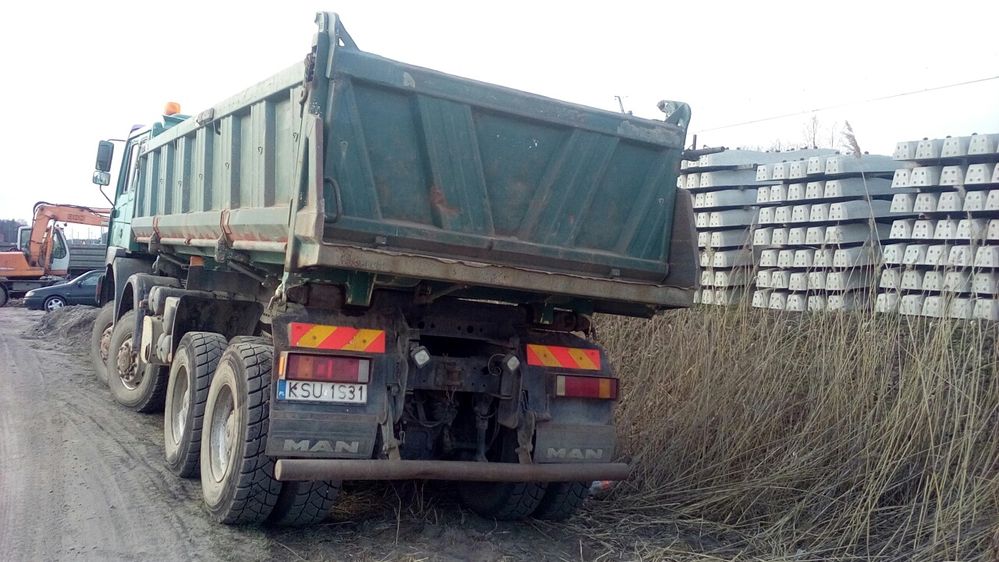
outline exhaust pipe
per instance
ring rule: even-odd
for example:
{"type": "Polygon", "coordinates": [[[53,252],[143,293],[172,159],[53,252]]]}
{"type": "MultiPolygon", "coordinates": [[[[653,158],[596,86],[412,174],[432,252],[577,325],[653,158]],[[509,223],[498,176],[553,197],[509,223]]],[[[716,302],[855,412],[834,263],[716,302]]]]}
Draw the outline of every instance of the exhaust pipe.
{"type": "Polygon", "coordinates": [[[409,480],[413,479],[492,482],[526,482],[627,480],[630,470],[625,463],[527,464],[457,461],[392,460],[302,459],[281,459],[276,461],[275,478],[280,481],[334,480],[339,481],[383,480],[409,480]]]}

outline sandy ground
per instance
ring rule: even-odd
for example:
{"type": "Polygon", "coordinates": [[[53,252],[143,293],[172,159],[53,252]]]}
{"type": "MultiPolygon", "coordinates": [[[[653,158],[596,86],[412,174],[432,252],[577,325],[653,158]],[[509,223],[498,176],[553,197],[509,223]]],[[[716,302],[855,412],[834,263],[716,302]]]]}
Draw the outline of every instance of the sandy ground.
{"type": "Polygon", "coordinates": [[[0,309],[0,560],[475,560],[616,560],[632,557],[573,533],[568,526],[539,522],[501,523],[482,519],[460,508],[447,486],[415,483],[364,485],[345,488],[330,518],[320,526],[291,530],[262,527],[234,528],[212,523],[202,509],[199,482],[179,479],[167,471],[162,462],[162,416],[137,414],[114,404],[105,385],[98,382],[87,357],[88,320],[86,310],[66,311],[66,322],[53,322],[42,313],[8,306],[0,309]]]}

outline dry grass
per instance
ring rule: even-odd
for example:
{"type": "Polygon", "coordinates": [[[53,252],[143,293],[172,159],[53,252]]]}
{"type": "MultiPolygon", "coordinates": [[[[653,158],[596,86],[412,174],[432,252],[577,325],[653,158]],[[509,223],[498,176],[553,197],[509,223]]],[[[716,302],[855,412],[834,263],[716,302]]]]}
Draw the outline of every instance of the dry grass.
{"type": "Polygon", "coordinates": [[[841,560],[995,560],[999,504],[999,382],[995,326],[869,314],[780,314],[741,307],[703,307],[669,313],[650,322],[615,318],[600,318],[597,335],[613,356],[627,393],[620,402],[621,451],[636,464],[635,478],[606,501],[596,503],[580,523],[595,540],[617,544],[644,559],[841,560]]]}

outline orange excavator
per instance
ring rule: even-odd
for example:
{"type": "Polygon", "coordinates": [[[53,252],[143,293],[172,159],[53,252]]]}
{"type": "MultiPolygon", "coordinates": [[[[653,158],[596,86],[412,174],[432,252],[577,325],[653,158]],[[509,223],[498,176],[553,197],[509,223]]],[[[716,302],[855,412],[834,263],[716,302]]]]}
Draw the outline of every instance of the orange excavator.
{"type": "Polygon", "coordinates": [[[64,281],[64,277],[68,272],[69,255],[67,244],[58,223],[70,223],[106,227],[109,221],[110,209],[41,202],[34,205],[33,219],[27,243],[20,248],[0,252],[0,306],[5,305],[9,298],[16,298],[33,289],[64,281]]]}

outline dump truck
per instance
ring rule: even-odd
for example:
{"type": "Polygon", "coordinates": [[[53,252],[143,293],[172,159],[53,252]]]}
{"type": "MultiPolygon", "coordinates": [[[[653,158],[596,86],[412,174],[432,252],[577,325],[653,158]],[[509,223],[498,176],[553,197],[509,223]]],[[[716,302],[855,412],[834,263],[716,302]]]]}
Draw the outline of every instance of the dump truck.
{"type": "Polygon", "coordinates": [[[55,204],[42,201],[34,204],[32,225],[18,228],[18,244],[9,250],[0,251],[0,307],[4,306],[10,298],[20,298],[30,290],[64,282],[71,276],[102,266],[105,261],[85,263],[90,267],[79,272],[80,260],[73,255],[78,251],[80,258],[94,255],[91,249],[79,249],[68,243],[59,222],[95,226],[107,226],[111,209],[65,204],[55,204]]]}
{"type": "MultiPolygon", "coordinates": [[[[696,242],[690,201],[676,186],[690,110],[684,103],[669,102],[662,121],[594,109],[397,62],[360,50],[334,13],[319,13],[312,47],[302,61],[219,103],[186,117],[171,103],[161,122],[133,132],[124,143],[109,233],[106,270],[98,291],[105,306],[94,326],[91,352],[117,403],[141,412],[164,411],[165,464],[180,477],[200,478],[206,511],[220,523],[309,524],[325,518],[342,481],[428,479],[451,481],[470,509],[486,517],[566,519],[580,506],[592,481],[627,479],[629,466],[617,461],[613,409],[623,390],[607,354],[593,339],[594,313],[643,317],[691,304],[696,283],[696,242]]],[[[114,143],[100,141],[94,182],[109,185],[114,143]]]]}

